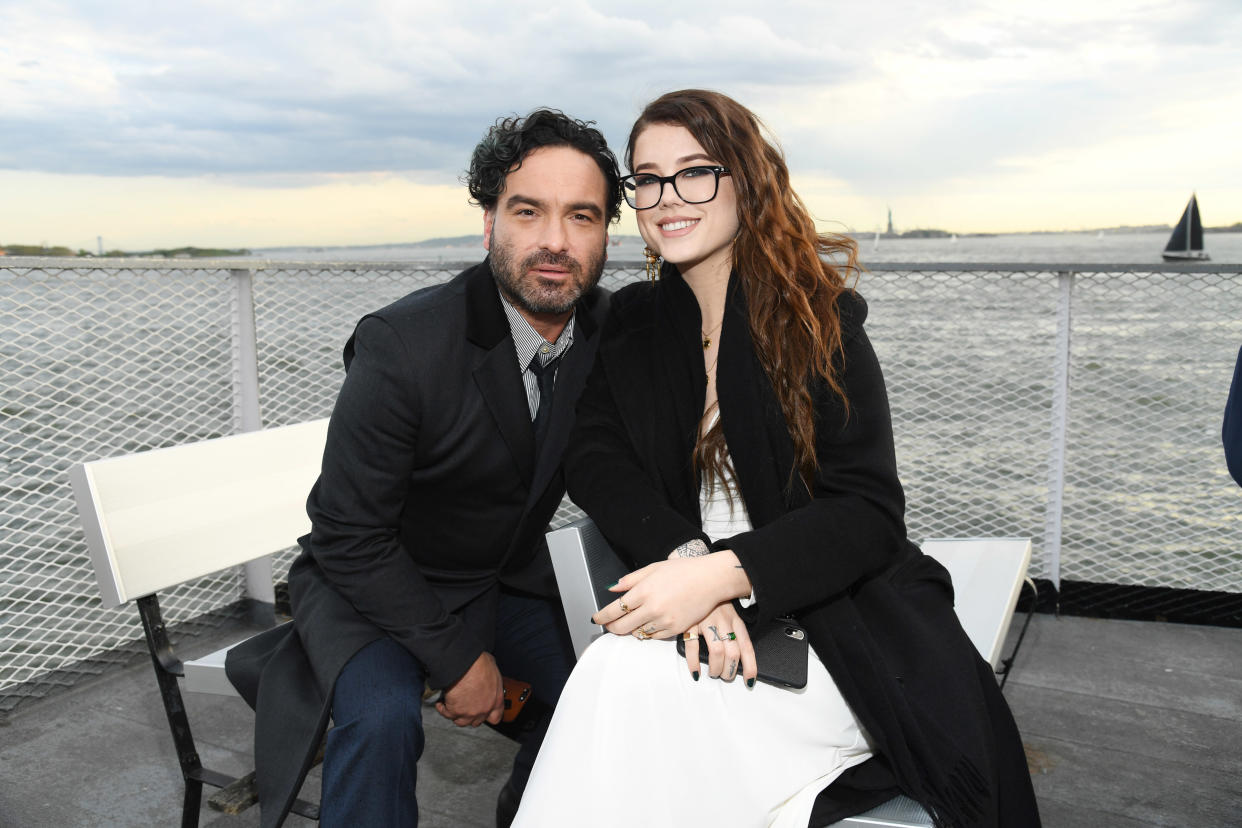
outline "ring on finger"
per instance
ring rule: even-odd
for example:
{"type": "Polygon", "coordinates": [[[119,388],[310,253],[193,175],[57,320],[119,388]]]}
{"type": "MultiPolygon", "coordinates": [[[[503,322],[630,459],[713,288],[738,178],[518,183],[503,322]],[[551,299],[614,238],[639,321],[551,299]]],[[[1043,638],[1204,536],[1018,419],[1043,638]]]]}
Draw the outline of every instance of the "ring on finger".
{"type": "Polygon", "coordinates": [[[698,640],[699,637],[696,633],[686,632],[681,635],[684,641],[698,640]]]}
{"type": "Polygon", "coordinates": [[[628,614],[629,610],[628,606],[624,600],[619,600],[619,606],[622,615],[628,614]]]}
{"type": "Polygon", "coordinates": [[[726,640],[732,641],[737,639],[736,633],[731,631],[724,636],[726,640]]]}
{"type": "Polygon", "coordinates": [[[634,636],[640,640],[646,640],[650,637],[648,633],[643,629],[639,628],[634,631],[634,636]]]}

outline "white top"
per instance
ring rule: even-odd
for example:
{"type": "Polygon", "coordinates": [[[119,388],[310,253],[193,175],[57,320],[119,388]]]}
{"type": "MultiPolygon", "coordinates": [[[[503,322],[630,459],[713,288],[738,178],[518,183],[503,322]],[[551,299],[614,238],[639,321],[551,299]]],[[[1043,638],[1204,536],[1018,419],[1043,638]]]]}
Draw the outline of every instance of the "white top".
{"type": "MultiPolygon", "coordinates": [[[[744,502],[739,494],[735,480],[731,476],[727,476],[724,481],[718,481],[710,491],[706,481],[700,490],[700,512],[702,519],[702,530],[714,542],[718,540],[749,531],[753,528],[744,502]]],[[[750,607],[756,599],[753,590],[748,597],[740,599],[740,604],[744,607],[750,607]]],[[[718,418],[718,409],[713,409],[709,429],[718,418]]],[[[725,460],[730,459],[726,448],[725,460]]]]}
{"type": "Polygon", "coordinates": [[[729,490],[737,490],[731,479],[727,485],[719,482],[709,491],[706,482],[700,491],[700,506],[703,530],[713,542],[726,537],[749,531],[753,528],[745,505],[741,497],[729,497],[729,490]]]}

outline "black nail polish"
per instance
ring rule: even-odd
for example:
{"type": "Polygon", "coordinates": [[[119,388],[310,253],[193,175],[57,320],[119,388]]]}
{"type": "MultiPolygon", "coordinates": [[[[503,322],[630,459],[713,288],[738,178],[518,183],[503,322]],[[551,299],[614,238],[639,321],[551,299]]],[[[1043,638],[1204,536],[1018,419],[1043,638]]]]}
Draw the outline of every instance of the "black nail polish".
{"type": "Polygon", "coordinates": [[[693,671],[692,674],[692,678],[697,682],[699,679],[700,675],[699,671],[693,671]]]}
{"type": "Polygon", "coordinates": [[[755,683],[755,679],[753,678],[749,678],[751,679],[747,679],[747,684],[748,688],[753,688],[753,687],[755,683]]]}

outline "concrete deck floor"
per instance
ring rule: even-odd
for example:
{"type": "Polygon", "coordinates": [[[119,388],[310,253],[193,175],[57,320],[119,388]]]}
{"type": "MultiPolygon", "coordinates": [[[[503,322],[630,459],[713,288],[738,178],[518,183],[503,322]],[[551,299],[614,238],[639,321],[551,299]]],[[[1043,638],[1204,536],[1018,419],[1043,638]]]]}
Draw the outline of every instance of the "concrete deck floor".
{"type": "MultiPolygon", "coordinates": [[[[1051,828],[1138,828],[1142,826],[1242,826],[1242,630],[1038,615],[1034,620],[1005,691],[1022,730],[1045,825],[1051,828]]],[[[94,826],[161,826],[178,824],[182,787],[150,664],[139,661],[57,695],[22,705],[0,726],[0,828],[94,826]]],[[[492,826],[495,796],[507,776],[513,744],[487,729],[459,730],[432,713],[428,718],[427,749],[418,773],[422,824],[428,828],[492,826]]],[[[251,713],[239,699],[187,695],[187,708],[205,765],[240,775],[250,769],[251,713]]],[[[232,818],[203,807],[202,826],[257,826],[257,808],[232,818]]],[[[188,656],[210,651],[237,633],[226,629],[181,644],[188,656]]],[[[314,770],[302,797],[317,801],[319,778],[314,770]]],[[[315,824],[292,816],[288,826],[315,824]]]]}

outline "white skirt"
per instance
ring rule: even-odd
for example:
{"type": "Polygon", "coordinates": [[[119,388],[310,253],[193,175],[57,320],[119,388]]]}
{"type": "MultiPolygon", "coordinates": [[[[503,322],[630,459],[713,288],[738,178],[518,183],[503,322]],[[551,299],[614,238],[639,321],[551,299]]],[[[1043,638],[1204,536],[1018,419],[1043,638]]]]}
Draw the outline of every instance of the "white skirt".
{"type": "Polygon", "coordinates": [[[871,755],[864,733],[822,663],[811,651],[806,689],[793,691],[758,682],[750,689],[740,677],[731,683],[708,677],[705,664],[696,683],[672,641],[641,641],[633,637],[605,634],[586,650],[565,687],[522,800],[513,828],[656,828],[663,826],[806,828],[816,795],[848,768],[861,763],[871,755]]]}

